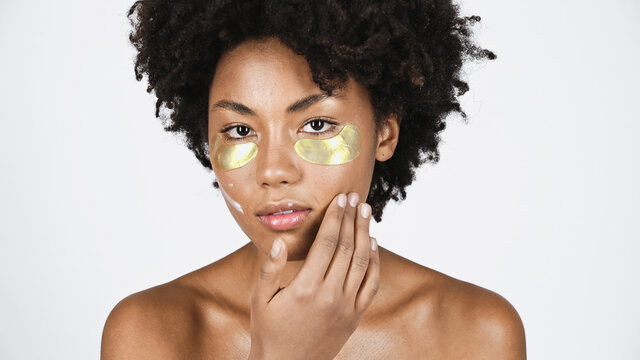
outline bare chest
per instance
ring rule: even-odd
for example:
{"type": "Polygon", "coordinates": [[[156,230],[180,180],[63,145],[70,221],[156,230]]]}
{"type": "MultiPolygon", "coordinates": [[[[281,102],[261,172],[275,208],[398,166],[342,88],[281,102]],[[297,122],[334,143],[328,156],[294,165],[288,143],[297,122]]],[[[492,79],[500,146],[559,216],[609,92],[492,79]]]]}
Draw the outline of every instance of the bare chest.
{"type": "MultiPolygon", "coordinates": [[[[418,331],[416,331],[417,327],[404,317],[399,317],[373,325],[362,324],[351,336],[334,359],[339,360],[351,360],[402,359],[421,359],[438,358],[434,348],[435,342],[418,331]]],[[[212,359],[248,359],[251,347],[251,341],[248,323],[241,321],[227,319],[223,322],[217,323],[226,325],[211,331],[207,341],[200,341],[201,348],[199,352],[203,358],[212,359]]]]}
{"type": "MultiPolygon", "coordinates": [[[[405,336],[384,330],[358,329],[352,335],[342,349],[334,359],[337,360],[360,360],[391,359],[414,359],[419,358],[416,344],[405,336]]],[[[251,340],[247,333],[241,332],[236,333],[228,333],[224,335],[206,343],[201,343],[202,348],[198,351],[202,356],[202,358],[213,359],[247,359],[249,355],[251,346],[251,340]]]]}

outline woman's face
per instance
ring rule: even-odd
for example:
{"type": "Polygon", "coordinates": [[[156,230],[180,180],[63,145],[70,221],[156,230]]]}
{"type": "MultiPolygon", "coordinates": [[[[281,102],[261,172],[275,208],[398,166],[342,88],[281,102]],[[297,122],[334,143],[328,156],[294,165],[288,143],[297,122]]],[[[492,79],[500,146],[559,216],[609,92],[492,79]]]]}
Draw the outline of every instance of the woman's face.
{"type": "Polygon", "coordinates": [[[333,96],[325,96],[312,80],[310,68],[304,57],[297,55],[276,39],[246,41],[222,56],[218,63],[211,87],[209,100],[208,136],[213,169],[231,213],[244,232],[262,252],[268,252],[274,240],[279,237],[287,243],[289,260],[299,260],[305,257],[314,239],[328,205],[337,194],[356,192],[362,203],[366,200],[376,158],[382,162],[390,157],[397,141],[397,124],[394,117],[376,137],[373,111],[366,88],[350,79],[345,89],[335,92],[333,96]],[[347,124],[359,132],[359,142],[339,135],[347,124]],[[333,165],[326,157],[333,154],[333,165]],[[316,160],[311,162],[310,157],[316,156],[316,160]]]}

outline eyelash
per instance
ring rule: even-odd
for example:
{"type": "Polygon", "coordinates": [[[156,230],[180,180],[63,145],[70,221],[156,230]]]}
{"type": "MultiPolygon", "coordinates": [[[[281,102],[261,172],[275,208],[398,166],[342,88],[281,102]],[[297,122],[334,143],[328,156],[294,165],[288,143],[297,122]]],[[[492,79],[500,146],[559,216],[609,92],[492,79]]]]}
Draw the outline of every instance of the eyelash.
{"type": "MultiPolygon", "coordinates": [[[[324,131],[314,132],[305,132],[313,136],[318,136],[333,132],[337,124],[336,122],[327,119],[319,118],[315,118],[306,122],[303,126],[303,128],[310,124],[314,121],[321,121],[325,124],[329,124],[330,128],[324,131]]],[[[231,125],[220,132],[225,135],[225,140],[232,142],[235,141],[240,141],[251,135],[249,135],[238,137],[233,137],[228,135],[229,131],[236,129],[241,126],[249,129],[251,134],[252,129],[250,127],[243,125],[231,125]]]]}

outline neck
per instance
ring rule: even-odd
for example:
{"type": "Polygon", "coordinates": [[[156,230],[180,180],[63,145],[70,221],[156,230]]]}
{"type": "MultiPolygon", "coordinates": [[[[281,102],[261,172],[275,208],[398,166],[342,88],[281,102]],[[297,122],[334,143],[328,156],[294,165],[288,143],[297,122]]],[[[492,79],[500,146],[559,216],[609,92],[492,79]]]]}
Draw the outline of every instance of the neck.
{"type": "MultiPolygon", "coordinates": [[[[247,263],[252,264],[249,274],[250,278],[247,280],[252,289],[257,279],[261,264],[267,261],[268,253],[263,252],[258,249],[252,241],[243,247],[245,250],[247,263]]],[[[287,287],[296,276],[304,263],[304,259],[301,260],[287,261],[285,267],[280,274],[280,287],[287,287]]]]}
{"type": "MultiPolygon", "coordinates": [[[[251,299],[252,292],[256,283],[261,263],[265,261],[268,254],[259,250],[253,242],[249,242],[234,253],[235,255],[228,269],[236,274],[235,280],[232,280],[237,303],[248,317],[250,313],[251,299]],[[237,269],[246,269],[246,271],[237,272],[237,269]],[[248,268],[246,264],[252,264],[248,268]]],[[[380,277],[381,285],[381,291],[376,295],[376,299],[368,312],[372,312],[373,309],[384,303],[383,298],[386,298],[390,293],[387,287],[392,284],[388,282],[388,271],[394,272],[391,268],[395,268],[396,262],[390,260],[390,253],[385,249],[379,246],[381,269],[380,277]]],[[[288,261],[280,275],[280,287],[287,287],[296,276],[304,263],[304,259],[300,260],[288,261]]]]}

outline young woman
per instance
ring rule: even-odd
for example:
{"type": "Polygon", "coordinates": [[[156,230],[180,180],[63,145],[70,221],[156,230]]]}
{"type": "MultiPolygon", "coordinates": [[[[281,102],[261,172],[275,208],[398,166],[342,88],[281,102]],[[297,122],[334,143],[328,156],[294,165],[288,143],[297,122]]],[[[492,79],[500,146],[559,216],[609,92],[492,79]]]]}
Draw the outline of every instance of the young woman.
{"type": "MultiPolygon", "coordinates": [[[[426,161],[438,161],[438,133],[443,130],[446,115],[461,111],[457,97],[468,89],[458,72],[464,60],[496,57],[471,42],[469,28],[479,17],[461,18],[456,7],[447,0],[407,1],[137,1],[128,13],[135,27],[130,38],[137,49],[136,74],[139,81],[145,73],[157,98],[156,117],[163,108],[171,112],[165,129],[182,134],[197,158],[215,173],[214,186],[220,189],[233,217],[251,242],[216,262],[167,283],[126,297],[113,310],[104,325],[102,359],[525,359],[524,327],[515,309],[500,295],[412,262],[379,246],[368,230],[371,217],[380,222],[386,202],[405,198],[405,188],[413,181],[415,168],[426,161]]],[[[401,229],[398,236],[421,233],[421,229],[401,229]]]]}

